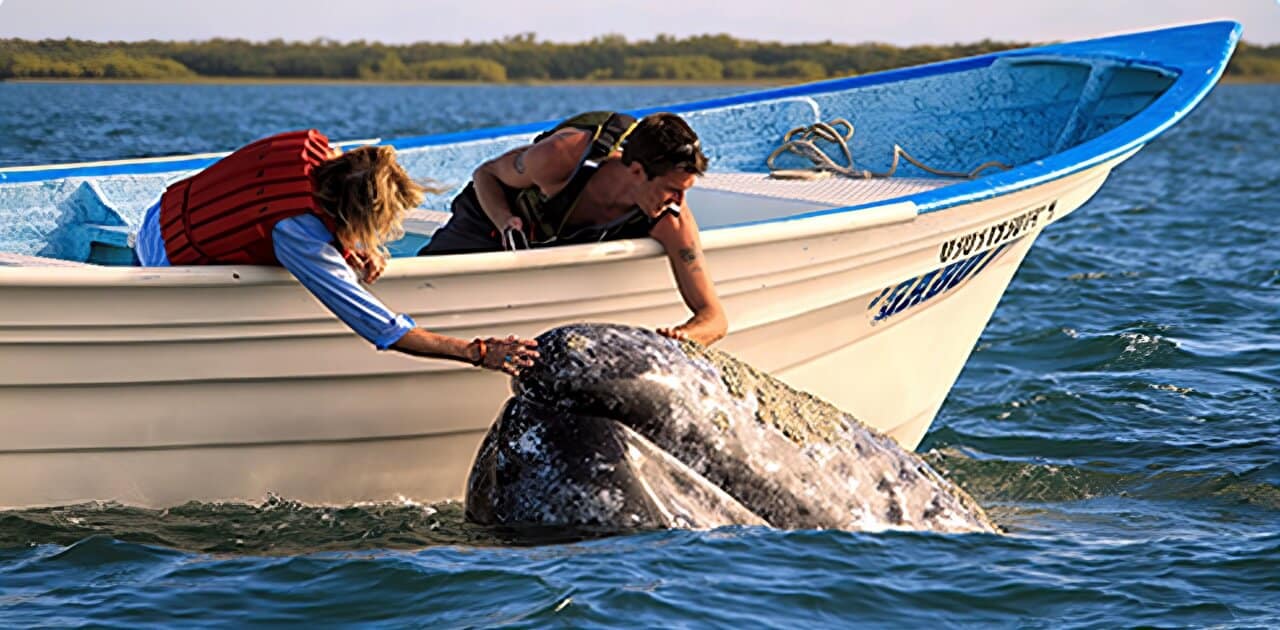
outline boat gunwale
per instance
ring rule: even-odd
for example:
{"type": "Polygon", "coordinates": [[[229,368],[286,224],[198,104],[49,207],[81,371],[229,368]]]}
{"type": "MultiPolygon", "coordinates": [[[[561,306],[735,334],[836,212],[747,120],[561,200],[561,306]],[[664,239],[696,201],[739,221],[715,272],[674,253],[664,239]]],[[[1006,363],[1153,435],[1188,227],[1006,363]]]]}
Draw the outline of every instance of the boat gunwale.
{"type": "MultiPolygon", "coordinates": [[[[74,267],[0,267],[0,290],[46,289],[203,288],[227,288],[241,286],[278,286],[295,284],[296,280],[286,271],[278,267],[224,265],[157,267],[102,266],[86,264],[74,267]]],[[[381,279],[417,280],[462,276],[478,276],[496,273],[537,271],[553,268],[661,258],[664,252],[661,245],[648,237],[591,244],[570,245],[519,252],[495,252],[453,256],[396,258],[391,261],[381,279]]],[[[776,221],[708,230],[702,234],[703,249],[708,253],[786,242],[835,237],[845,234],[910,222],[919,216],[918,209],[913,202],[904,199],[855,212],[834,213],[791,221],[776,221]]],[[[1070,175],[1081,180],[1068,186],[1081,185],[1131,156],[1130,152],[1087,171],[1070,175]]],[[[1061,185],[1064,178],[1040,185],[1061,185]]]]}
{"type": "MultiPolygon", "coordinates": [[[[295,281],[289,273],[276,267],[245,265],[226,265],[143,267],[85,265],[76,267],[0,267],[0,288],[27,286],[51,287],[126,286],[215,286],[291,284],[295,281]]],[[[413,277],[436,277],[529,270],[660,257],[663,253],[662,245],[651,239],[637,238],[588,244],[570,245],[517,252],[502,251],[463,255],[397,258],[392,260],[382,278],[413,277]]],[[[896,201],[855,213],[837,213],[800,220],[728,227],[704,231],[702,235],[703,249],[708,252],[778,242],[801,240],[911,221],[919,214],[911,201],[896,201]]]]}

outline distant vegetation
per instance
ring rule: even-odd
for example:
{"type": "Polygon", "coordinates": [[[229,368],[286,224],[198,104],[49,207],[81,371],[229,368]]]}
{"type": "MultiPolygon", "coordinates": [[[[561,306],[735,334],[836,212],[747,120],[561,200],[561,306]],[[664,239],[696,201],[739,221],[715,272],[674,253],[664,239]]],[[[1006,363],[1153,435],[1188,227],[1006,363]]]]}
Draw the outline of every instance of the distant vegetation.
{"type": "MultiPolygon", "coordinates": [[[[986,41],[970,44],[901,47],[875,43],[853,44],[822,43],[794,44],[740,40],[723,34],[679,38],[659,36],[652,40],[630,41],[616,34],[578,43],[539,42],[532,33],[490,42],[422,43],[394,46],[360,41],[345,43],[323,40],[308,42],[217,40],[198,42],[95,42],[69,39],[43,40],[0,39],[0,79],[127,79],[180,80],[200,77],[376,80],[381,81],[438,81],[649,80],[676,81],[767,80],[809,80],[866,73],[1025,46],[1021,43],[986,41]]],[[[1242,43],[1228,68],[1227,75],[1244,80],[1280,81],[1280,45],[1264,47],[1242,43]]]]}
{"type": "Polygon", "coordinates": [[[1272,45],[1267,47],[1255,46],[1241,41],[1227,69],[1227,76],[1244,80],[1275,82],[1280,82],[1280,44],[1272,45]]]}

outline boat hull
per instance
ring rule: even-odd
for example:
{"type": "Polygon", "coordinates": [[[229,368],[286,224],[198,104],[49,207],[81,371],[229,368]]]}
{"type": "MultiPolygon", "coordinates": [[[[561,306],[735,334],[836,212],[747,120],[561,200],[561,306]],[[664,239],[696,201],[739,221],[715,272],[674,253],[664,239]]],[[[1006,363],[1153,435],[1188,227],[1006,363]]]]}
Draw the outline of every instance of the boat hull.
{"type": "MultiPolygon", "coordinates": [[[[0,503],[9,508],[108,499],[141,506],[165,506],[188,501],[257,501],[272,493],[308,503],[341,504],[366,501],[433,501],[460,497],[474,450],[508,394],[508,380],[487,371],[375,352],[340,325],[284,274],[275,270],[229,267],[193,270],[190,278],[151,275],[144,269],[118,270],[133,280],[87,278],[0,286],[0,349],[13,369],[0,391],[0,429],[7,438],[0,452],[0,503]],[[242,285],[220,286],[207,273],[236,275],[242,285]]],[[[918,445],[1037,233],[1086,202],[1119,159],[1058,181],[939,212],[920,214],[902,203],[852,222],[847,230],[760,240],[728,230],[706,234],[707,257],[735,329],[721,347],[846,410],[911,449],[918,445]]],[[[598,249],[583,257],[596,262],[519,266],[482,276],[442,271],[433,260],[395,260],[376,292],[433,330],[465,337],[492,331],[530,335],[570,321],[605,321],[654,326],[677,322],[684,314],[662,255],[644,242],[591,246],[616,249],[614,261],[600,263],[598,249]]]]}

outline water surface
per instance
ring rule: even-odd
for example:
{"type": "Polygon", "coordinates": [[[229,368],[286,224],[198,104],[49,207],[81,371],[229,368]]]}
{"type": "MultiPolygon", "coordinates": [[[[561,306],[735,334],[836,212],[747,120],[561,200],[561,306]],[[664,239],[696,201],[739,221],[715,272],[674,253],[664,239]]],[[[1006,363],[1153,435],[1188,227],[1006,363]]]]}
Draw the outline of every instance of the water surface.
{"type": "MultiPolygon", "coordinates": [[[[1011,534],[1006,536],[727,529],[708,532],[670,531],[561,544],[521,545],[463,522],[458,504],[309,507],[271,496],[258,505],[189,505],[158,511],[95,504],[0,514],[0,620],[6,624],[217,625],[323,620],[387,625],[562,627],[742,626],[761,627],[972,624],[1027,627],[1280,626],[1280,252],[1280,124],[1274,116],[1280,85],[1220,86],[1195,113],[1120,167],[1090,203],[1046,232],[1021,268],[923,444],[927,458],[973,494],[1011,534]]],[[[0,84],[0,165],[11,165],[223,150],[281,128],[317,126],[336,138],[412,135],[552,118],[582,109],[655,105],[740,91],[733,87],[484,87],[0,84]]]]}

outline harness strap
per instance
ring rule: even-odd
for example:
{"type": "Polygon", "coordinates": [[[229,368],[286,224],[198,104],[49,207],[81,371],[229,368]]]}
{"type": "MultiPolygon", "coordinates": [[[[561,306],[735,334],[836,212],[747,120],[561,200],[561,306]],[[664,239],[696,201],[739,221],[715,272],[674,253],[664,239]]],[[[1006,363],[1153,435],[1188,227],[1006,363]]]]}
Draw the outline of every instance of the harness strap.
{"type": "Polygon", "coordinates": [[[619,149],[639,123],[635,118],[623,113],[613,113],[596,129],[590,146],[568,182],[557,194],[547,200],[546,204],[562,203],[562,199],[570,200],[553,234],[549,235],[543,242],[549,242],[562,239],[561,235],[580,200],[582,193],[590,179],[597,171],[601,162],[615,151],[619,149]]]}

